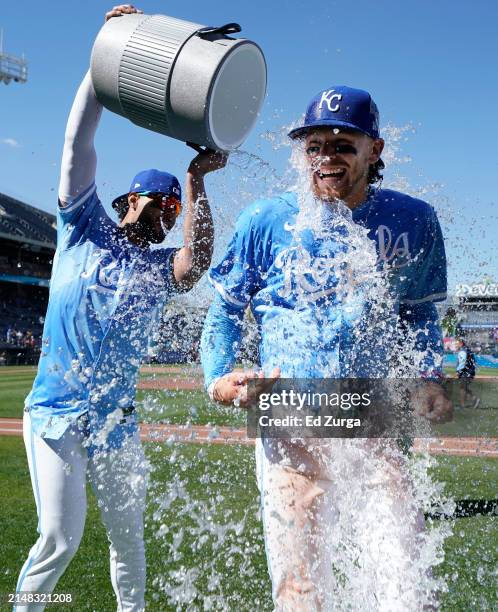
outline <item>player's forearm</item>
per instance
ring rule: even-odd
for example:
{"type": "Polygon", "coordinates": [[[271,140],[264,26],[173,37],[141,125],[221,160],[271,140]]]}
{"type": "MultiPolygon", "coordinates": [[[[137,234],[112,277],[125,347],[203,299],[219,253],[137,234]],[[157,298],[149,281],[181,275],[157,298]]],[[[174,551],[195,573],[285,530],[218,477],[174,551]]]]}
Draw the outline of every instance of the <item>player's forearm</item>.
{"type": "Polygon", "coordinates": [[[433,302],[426,302],[421,304],[401,306],[399,315],[401,322],[407,333],[407,338],[412,347],[411,349],[415,355],[416,365],[422,375],[435,376],[442,375],[443,346],[442,331],[439,323],[437,311],[433,302]]]}
{"type": "Polygon", "coordinates": [[[177,281],[189,286],[193,286],[210,266],[213,249],[214,235],[213,220],[204,185],[204,177],[202,173],[188,170],[186,181],[186,197],[187,201],[184,224],[184,245],[175,264],[175,274],[177,281]]]}
{"type": "Polygon", "coordinates": [[[61,175],[59,189],[59,199],[63,202],[69,202],[85,191],[95,180],[97,158],[94,146],[94,138],[102,112],[102,105],[97,101],[91,80],[90,72],[88,72],[79,87],[72,106],[67,123],[61,167],[61,175]]]}
{"type": "Polygon", "coordinates": [[[210,307],[205,321],[201,341],[201,361],[203,365],[206,389],[216,379],[231,371],[235,364],[237,352],[241,342],[244,310],[229,305],[218,294],[210,307]]]}

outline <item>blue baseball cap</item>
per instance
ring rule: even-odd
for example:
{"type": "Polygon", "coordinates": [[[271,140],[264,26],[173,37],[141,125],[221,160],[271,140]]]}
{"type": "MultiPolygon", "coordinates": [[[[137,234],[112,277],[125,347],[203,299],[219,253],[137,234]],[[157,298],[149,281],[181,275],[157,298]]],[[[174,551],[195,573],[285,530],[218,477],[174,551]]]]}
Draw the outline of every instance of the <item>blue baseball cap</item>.
{"type": "Polygon", "coordinates": [[[309,130],[317,127],[326,126],[355,130],[374,138],[379,138],[379,114],[377,106],[367,91],[340,85],[334,85],[318,93],[308,105],[303,125],[291,130],[288,135],[293,139],[303,136],[309,130]]]}
{"type": "Polygon", "coordinates": [[[181,187],[177,178],[173,175],[167,172],[160,171],[156,169],[150,169],[139,172],[134,178],[131,183],[129,191],[115,199],[112,203],[113,208],[120,213],[126,203],[127,206],[129,193],[147,192],[154,193],[161,193],[172,196],[181,201],[181,187]]]}

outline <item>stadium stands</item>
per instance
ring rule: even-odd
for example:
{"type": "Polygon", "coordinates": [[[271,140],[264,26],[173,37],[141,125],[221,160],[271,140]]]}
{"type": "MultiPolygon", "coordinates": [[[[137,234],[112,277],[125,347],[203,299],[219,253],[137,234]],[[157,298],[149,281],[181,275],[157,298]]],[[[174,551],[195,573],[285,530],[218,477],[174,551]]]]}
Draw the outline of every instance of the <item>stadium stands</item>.
{"type": "MultiPolygon", "coordinates": [[[[0,193],[0,363],[36,363],[39,355],[43,325],[48,299],[48,288],[53,258],[56,246],[56,217],[4,194],[0,193]]],[[[451,298],[438,306],[447,341],[463,335],[477,353],[498,356],[498,296],[467,297],[451,298]]],[[[199,340],[207,308],[194,304],[186,297],[171,302],[165,310],[157,336],[151,343],[148,360],[159,362],[196,362],[198,358],[199,340]]],[[[258,333],[253,319],[248,312],[245,321],[245,338],[239,357],[243,361],[257,362],[258,333]]],[[[452,342],[445,342],[446,350],[452,352],[452,342]]]]}
{"type": "Polygon", "coordinates": [[[0,195],[0,363],[36,363],[39,355],[43,324],[48,298],[48,290],[52,261],[56,246],[56,217],[4,194],[0,195]]]}

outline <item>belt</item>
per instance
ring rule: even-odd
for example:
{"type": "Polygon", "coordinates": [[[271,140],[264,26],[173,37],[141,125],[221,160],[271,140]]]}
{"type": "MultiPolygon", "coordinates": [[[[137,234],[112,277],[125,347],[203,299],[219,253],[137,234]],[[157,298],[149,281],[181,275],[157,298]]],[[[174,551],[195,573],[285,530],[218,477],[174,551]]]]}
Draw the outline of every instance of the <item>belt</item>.
{"type": "MultiPolygon", "coordinates": [[[[122,409],[123,414],[121,420],[120,418],[119,424],[124,424],[126,421],[126,417],[132,415],[135,411],[135,406],[130,406],[122,409]]],[[[83,428],[88,426],[89,422],[89,416],[88,411],[86,411],[78,417],[77,420],[83,428]]]]}

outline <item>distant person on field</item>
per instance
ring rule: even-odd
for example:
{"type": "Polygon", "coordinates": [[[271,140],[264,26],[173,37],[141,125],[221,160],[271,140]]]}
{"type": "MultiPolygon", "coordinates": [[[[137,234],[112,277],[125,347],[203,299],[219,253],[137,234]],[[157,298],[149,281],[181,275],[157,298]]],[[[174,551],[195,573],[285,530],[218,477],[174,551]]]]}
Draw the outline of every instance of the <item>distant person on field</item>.
{"type": "Polygon", "coordinates": [[[476,362],[474,354],[462,338],[459,341],[459,350],[457,356],[457,364],[456,369],[457,375],[460,381],[460,391],[459,389],[460,407],[465,408],[468,400],[470,399],[472,403],[472,408],[476,409],[480,402],[480,398],[473,393],[470,388],[471,383],[475,376],[476,370],[476,362]]]}

